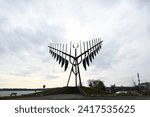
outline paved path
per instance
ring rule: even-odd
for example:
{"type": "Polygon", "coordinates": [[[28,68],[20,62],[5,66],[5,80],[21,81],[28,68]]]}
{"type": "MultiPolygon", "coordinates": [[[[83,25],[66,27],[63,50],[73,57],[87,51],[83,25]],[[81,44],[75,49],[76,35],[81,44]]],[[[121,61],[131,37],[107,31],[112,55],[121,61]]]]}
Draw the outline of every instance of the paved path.
{"type": "Polygon", "coordinates": [[[45,96],[31,97],[23,98],[19,98],[19,99],[23,100],[21,99],[30,100],[78,100],[86,98],[85,96],[78,94],[59,94],[55,95],[51,95],[45,96]]]}
{"type": "Polygon", "coordinates": [[[59,94],[57,95],[52,95],[44,96],[34,97],[20,98],[16,99],[19,100],[150,100],[150,96],[137,96],[139,97],[135,96],[123,96],[111,97],[113,96],[109,97],[91,97],[85,96],[78,94],[59,94]]]}

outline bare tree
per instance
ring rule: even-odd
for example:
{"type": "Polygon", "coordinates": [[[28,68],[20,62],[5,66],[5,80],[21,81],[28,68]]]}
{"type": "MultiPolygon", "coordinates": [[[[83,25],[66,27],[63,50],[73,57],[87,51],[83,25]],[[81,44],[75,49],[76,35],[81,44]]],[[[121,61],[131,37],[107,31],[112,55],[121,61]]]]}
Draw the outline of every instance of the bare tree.
{"type": "Polygon", "coordinates": [[[105,85],[104,84],[101,80],[88,80],[88,83],[89,87],[90,87],[98,91],[105,91],[106,89],[105,85]]]}
{"type": "Polygon", "coordinates": [[[114,84],[115,85],[111,85],[111,92],[114,93],[117,91],[116,85],[114,84]]]}

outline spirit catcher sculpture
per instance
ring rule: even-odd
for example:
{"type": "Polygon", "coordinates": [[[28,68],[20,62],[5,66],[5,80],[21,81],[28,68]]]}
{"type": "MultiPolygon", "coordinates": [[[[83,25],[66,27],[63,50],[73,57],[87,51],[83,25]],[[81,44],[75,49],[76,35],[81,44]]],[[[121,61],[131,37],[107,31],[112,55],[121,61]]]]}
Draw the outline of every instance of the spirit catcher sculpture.
{"type": "Polygon", "coordinates": [[[67,53],[67,43],[66,45],[62,44],[53,44],[51,43],[49,47],[49,52],[52,56],[61,66],[62,68],[64,65],[64,71],[66,71],[68,67],[69,63],[70,62],[72,66],[71,69],[68,80],[67,84],[67,88],[68,87],[70,79],[72,73],[74,73],[75,77],[75,84],[77,88],[77,78],[79,78],[79,85],[82,86],[80,72],[79,66],[82,62],[83,64],[83,66],[85,70],[87,70],[87,66],[91,65],[90,64],[90,62],[92,62],[97,53],[100,51],[103,40],[102,42],[100,38],[99,39],[95,39],[90,41],[83,42],[83,44],[82,45],[80,40],[80,46],[78,43],[76,47],[73,43],[73,46],[71,41],[70,44],[70,51],[71,52],[67,53]],[[80,48],[80,54],[77,54],[77,49],[80,48]],[[70,54],[72,53],[72,47],[74,50],[74,55],[70,54]],[[83,52],[81,51],[84,50],[83,52]],[[83,45],[83,49],[82,47],[83,45]]]}

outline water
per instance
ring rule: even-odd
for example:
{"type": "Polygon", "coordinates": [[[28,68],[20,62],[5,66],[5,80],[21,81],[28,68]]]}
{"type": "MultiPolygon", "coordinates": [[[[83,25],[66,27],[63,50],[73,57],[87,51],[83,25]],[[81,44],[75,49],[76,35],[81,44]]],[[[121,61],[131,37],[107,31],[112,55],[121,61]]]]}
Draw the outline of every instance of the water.
{"type": "MultiPolygon", "coordinates": [[[[10,96],[11,93],[17,93],[17,96],[24,94],[28,94],[35,93],[35,91],[0,91],[0,97],[5,96],[10,96]]],[[[39,92],[38,90],[37,92],[39,92]]]]}

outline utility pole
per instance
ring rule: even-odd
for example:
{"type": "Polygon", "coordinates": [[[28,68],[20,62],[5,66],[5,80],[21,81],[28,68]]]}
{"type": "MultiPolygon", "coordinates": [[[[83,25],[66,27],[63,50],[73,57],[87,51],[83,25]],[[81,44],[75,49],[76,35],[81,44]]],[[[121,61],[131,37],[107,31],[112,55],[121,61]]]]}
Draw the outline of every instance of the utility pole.
{"type": "Polygon", "coordinates": [[[138,72],[137,74],[138,82],[138,86],[140,86],[140,77],[138,72]]]}

